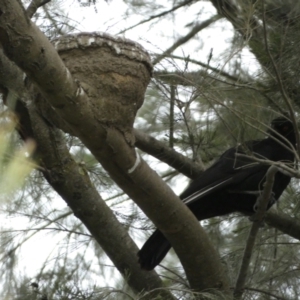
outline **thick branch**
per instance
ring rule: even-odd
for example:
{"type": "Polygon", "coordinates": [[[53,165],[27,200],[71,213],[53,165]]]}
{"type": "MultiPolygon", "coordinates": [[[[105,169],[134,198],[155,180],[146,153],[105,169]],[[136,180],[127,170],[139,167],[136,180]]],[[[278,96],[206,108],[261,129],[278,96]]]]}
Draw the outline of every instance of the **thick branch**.
{"type": "Polygon", "coordinates": [[[4,54],[2,49],[0,49],[0,85],[8,91],[9,90],[14,90],[14,93],[16,97],[22,94],[23,90],[24,90],[23,79],[23,75],[24,73],[11,61],[4,54]],[[17,89],[14,87],[18,87],[17,89]]]}
{"type": "Polygon", "coordinates": [[[105,126],[94,117],[94,107],[90,106],[90,102],[85,92],[73,79],[56,52],[47,39],[30,20],[26,19],[18,1],[0,0],[0,40],[9,58],[25,71],[36,84],[43,95],[56,111],[73,129],[81,140],[90,150],[108,172],[112,178],[141,208],[154,223],[165,235],[172,244],[180,259],[185,270],[192,289],[201,290],[210,288],[220,290],[228,294],[228,283],[218,255],[194,216],[173,192],[142,159],[137,156],[134,149],[130,146],[122,133],[115,128],[105,126]],[[15,24],[12,31],[10,24],[15,24]]]}
{"type": "Polygon", "coordinates": [[[32,0],[28,7],[27,6],[26,12],[29,18],[32,18],[34,14],[35,14],[39,7],[40,7],[50,2],[52,0],[32,0]]]}
{"type": "MultiPolygon", "coordinates": [[[[119,222],[106,203],[100,196],[94,186],[91,182],[86,171],[74,161],[69,152],[58,129],[49,126],[37,112],[35,108],[31,104],[29,110],[30,118],[27,109],[20,101],[16,107],[23,129],[30,134],[27,137],[35,138],[37,143],[38,151],[37,155],[42,159],[44,170],[44,176],[57,193],[63,198],[74,213],[82,222],[97,241],[120,272],[128,281],[129,286],[137,292],[150,291],[158,288],[162,286],[162,282],[154,272],[143,272],[138,265],[136,258],[137,247],[130,237],[125,229],[119,222]]],[[[175,299],[168,291],[159,289],[149,295],[148,299],[159,295],[167,299],[175,299]]]]}
{"type": "MultiPolygon", "coordinates": [[[[24,140],[31,138],[36,140],[37,144],[38,150],[35,156],[41,158],[43,162],[43,166],[45,170],[44,174],[49,183],[54,189],[67,203],[73,211],[91,233],[123,276],[128,279],[129,286],[134,290],[139,292],[155,290],[153,293],[149,293],[149,299],[159,295],[167,299],[175,299],[167,290],[159,289],[162,285],[161,281],[155,272],[146,272],[142,271],[137,263],[136,254],[138,248],[132,240],[125,229],[118,221],[110,209],[101,198],[90,180],[87,174],[72,158],[57,129],[46,124],[44,120],[31,105],[31,119],[27,108],[21,100],[18,100],[12,108],[19,118],[18,131],[24,140]],[[34,133],[32,127],[32,122],[34,125],[34,133]],[[76,199],[73,195],[77,195],[76,199]]],[[[19,98],[26,93],[23,80],[23,72],[0,51],[0,63],[2,75],[0,78],[0,84],[6,87],[8,95],[12,94],[19,98]]]]}

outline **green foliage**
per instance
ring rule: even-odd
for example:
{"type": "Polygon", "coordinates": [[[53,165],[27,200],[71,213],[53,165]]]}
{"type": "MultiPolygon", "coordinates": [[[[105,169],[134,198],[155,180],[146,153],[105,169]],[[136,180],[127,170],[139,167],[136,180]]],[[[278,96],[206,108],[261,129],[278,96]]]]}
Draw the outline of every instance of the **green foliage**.
{"type": "Polygon", "coordinates": [[[33,141],[29,141],[17,150],[16,146],[13,142],[14,133],[15,125],[10,116],[2,116],[0,121],[1,125],[0,130],[0,185],[1,201],[9,197],[19,189],[23,185],[24,181],[29,174],[35,166],[29,157],[34,150],[35,145],[33,141]]]}

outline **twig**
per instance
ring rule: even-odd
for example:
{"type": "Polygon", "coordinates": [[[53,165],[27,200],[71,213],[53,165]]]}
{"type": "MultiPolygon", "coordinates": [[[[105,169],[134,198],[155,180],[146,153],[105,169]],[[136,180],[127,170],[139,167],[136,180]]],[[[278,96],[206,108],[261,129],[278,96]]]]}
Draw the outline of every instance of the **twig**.
{"type": "Polygon", "coordinates": [[[253,223],[248,237],[246,246],[244,252],[241,266],[234,291],[234,297],[237,299],[241,299],[243,292],[245,284],[251,258],[252,253],[255,245],[255,239],[264,217],[267,208],[268,202],[272,194],[272,190],[276,173],[278,172],[278,168],[275,166],[271,166],[268,170],[266,174],[266,180],[262,194],[258,197],[257,201],[258,207],[256,213],[252,216],[253,223]]]}
{"type": "MultiPolygon", "coordinates": [[[[170,58],[177,59],[187,61],[185,62],[190,62],[203,67],[212,71],[217,74],[227,78],[233,81],[238,82],[238,81],[241,82],[241,79],[217,68],[213,67],[212,66],[194,59],[192,59],[188,57],[183,57],[171,54],[167,56],[170,58]]],[[[154,74],[159,74],[159,72],[154,72],[154,74]]],[[[247,84],[246,81],[245,84],[247,84]]]]}
{"type": "Polygon", "coordinates": [[[14,252],[19,248],[26,242],[31,239],[34,235],[38,234],[41,230],[60,230],[57,228],[50,228],[48,227],[50,224],[57,223],[58,220],[65,218],[72,214],[72,213],[68,211],[68,212],[62,214],[56,217],[55,219],[51,220],[50,220],[45,224],[39,227],[35,228],[28,229],[22,230],[13,230],[1,231],[1,233],[5,233],[6,232],[10,233],[15,232],[26,232],[35,231],[26,237],[11,249],[10,252],[14,252]]]}
{"type": "Polygon", "coordinates": [[[169,136],[169,147],[172,148],[174,147],[174,115],[175,97],[175,85],[173,84],[171,84],[170,89],[170,119],[169,136]]]}
{"type": "Polygon", "coordinates": [[[245,287],[245,290],[247,290],[260,293],[263,294],[264,294],[270,297],[270,296],[276,299],[281,300],[288,300],[285,298],[283,298],[267,291],[255,288],[247,287],[245,287]]]}
{"type": "Polygon", "coordinates": [[[289,167],[288,167],[282,162],[281,161],[277,162],[270,160],[264,159],[260,159],[256,157],[247,155],[246,154],[236,153],[237,158],[238,157],[250,159],[254,161],[259,163],[268,165],[272,166],[276,166],[279,170],[280,172],[286,175],[291,177],[300,178],[300,173],[289,167]]]}
{"type": "Polygon", "coordinates": [[[197,33],[210,25],[221,18],[223,18],[219,15],[216,15],[201,23],[196,25],[187,35],[179,39],[168,49],[163,53],[154,59],[152,63],[154,65],[158,63],[167,56],[171,53],[176,49],[188,41],[196,35],[197,33]]]}
{"type": "Polygon", "coordinates": [[[172,278],[168,276],[160,274],[160,277],[167,278],[182,285],[186,288],[189,288],[189,286],[185,278],[177,271],[177,272],[172,269],[160,264],[159,265],[160,267],[165,270],[172,274],[179,279],[172,278]]]}
{"type": "Polygon", "coordinates": [[[163,12],[156,15],[150,16],[149,18],[139,22],[138,23],[123,30],[118,33],[118,34],[122,34],[129,30],[130,30],[136,27],[148,22],[157,18],[159,18],[170,13],[175,11],[180,8],[189,4],[193,2],[195,0],[187,0],[182,2],[168,10],[164,11],[163,12]]]}

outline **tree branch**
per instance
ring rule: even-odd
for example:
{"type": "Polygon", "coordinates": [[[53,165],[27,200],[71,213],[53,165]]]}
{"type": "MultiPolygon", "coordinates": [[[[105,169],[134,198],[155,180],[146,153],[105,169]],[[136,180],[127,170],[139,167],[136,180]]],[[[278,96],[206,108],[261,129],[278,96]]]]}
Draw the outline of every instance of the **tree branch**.
{"type": "Polygon", "coordinates": [[[169,115],[170,119],[169,124],[170,122],[169,129],[169,146],[170,148],[174,148],[174,115],[175,97],[175,93],[176,89],[174,84],[171,84],[170,87],[170,104],[169,115]]]}
{"type": "Polygon", "coordinates": [[[300,240],[300,222],[298,219],[290,217],[289,215],[277,212],[273,212],[272,210],[268,211],[265,217],[265,221],[268,225],[273,227],[290,236],[298,240],[300,240]]]}
{"type": "MultiPolygon", "coordinates": [[[[74,161],[62,139],[60,134],[57,129],[46,124],[43,118],[37,112],[35,106],[31,105],[31,113],[30,117],[27,107],[21,100],[16,98],[26,95],[29,96],[24,84],[23,77],[23,72],[0,51],[0,72],[2,72],[2,76],[0,76],[0,85],[6,86],[8,97],[11,94],[15,95],[16,101],[11,108],[17,115],[19,120],[17,129],[23,140],[30,138],[35,139],[37,143],[37,153],[33,156],[42,158],[43,162],[43,173],[51,186],[66,202],[77,216],[91,233],[123,276],[127,279],[130,287],[135,291],[141,293],[148,290],[149,299],[153,299],[153,297],[160,296],[167,299],[174,300],[174,297],[167,290],[159,289],[162,285],[160,278],[153,272],[143,272],[138,264],[136,255],[138,248],[132,240],[125,229],[119,222],[106,203],[100,196],[91,182],[86,172],[74,161]],[[31,128],[34,123],[34,130],[31,128]]],[[[29,102],[34,102],[31,98],[29,102]]]]}
{"type": "Polygon", "coordinates": [[[184,44],[192,38],[199,32],[213,23],[221,18],[221,16],[217,15],[201,23],[196,25],[187,35],[179,39],[168,49],[163,53],[155,58],[152,63],[153,63],[154,66],[167,56],[169,56],[173,51],[179,47],[184,44]]]}
{"type": "MultiPolygon", "coordinates": [[[[210,70],[217,75],[219,75],[231,81],[238,82],[242,84],[248,84],[248,82],[242,80],[242,79],[232,75],[220,69],[213,67],[210,65],[197,60],[193,59],[189,57],[183,57],[171,54],[165,57],[182,60],[186,62],[186,63],[190,62],[192,63],[200,66],[207,70],[210,70]]],[[[163,74],[167,75],[168,73],[160,71],[155,71],[153,76],[163,74]]],[[[196,78],[197,73],[199,77],[199,71],[197,72],[188,72],[188,74],[195,75],[196,78]]],[[[212,77],[213,76],[209,74],[205,75],[208,76],[212,77]]],[[[169,75],[172,76],[173,72],[169,75]]],[[[204,77],[205,73],[203,73],[204,77]]],[[[183,73],[186,74],[186,73],[187,72],[183,73]]]]}
{"type": "Polygon", "coordinates": [[[159,18],[175,11],[182,7],[183,7],[193,2],[195,0],[185,0],[187,1],[183,1],[177,5],[176,5],[170,9],[158,14],[151,16],[147,19],[141,21],[136,24],[125,29],[119,32],[118,35],[121,34],[125,33],[125,32],[143,24],[151,21],[155,19],[159,18]]]}
{"type": "Polygon", "coordinates": [[[204,171],[201,166],[194,162],[188,158],[177,152],[173,149],[167,146],[163,143],[139,130],[135,129],[134,131],[136,139],[136,146],[143,151],[155,157],[161,161],[166,163],[186,176],[190,178],[195,178],[199,175],[204,171]]]}
{"type": "MultiPolygon", "coordinates": [[[[30,120],[27,116],[28,112],[26,107],[20,101],[17,106],[17,112],[20,117],[20,121],[27,132],[32,132],[37,144],[38,151],[37,155],[41,158],[45,169],[43,173],[46,179],[56,192],[63,198],[74,213],[75,216],[79,218],[103,249],[133,290],[140,293],[144,291],[150,291],[161,287],[162,283],[158,276],[153,272],[143,272],[137,262],[136,255],[138,249],[126,230],[119,222],[111,210],[99,195],[93,184],[92,184],[86,171],[74,161],[67,148],[60,133],[57,129],[46,124],[44,120],[38,113],[33,104],[29,106],[30,120]]],[[[168,291],[163,289],[152,293],[148,299],[153,299],[156,295],[171,300],[175,299],[168,291]]]]}
{"type": "Polygon", "coordinates": [[[248,270],[253,250],[254,249],[256,236],[261,225],[263,221],[265,213],[266,213],[267,207],[269,201],[272,196],[272,192],[275,176],[278,171],[278,168],[272,165],[268,170],[266,174],[266,180],[262,194],[258,197],[257,204],[257,210],[255,214],[250,218],[254,221],[251,227],[244,252],[242,262],[234,291],[234,295],[235,299],[241,299],[243,292],[248,272],[248,270]]]}
{"type": "MultiPolygon", "coordinates": [[[[22,8],[17,0],[0,0],[0,41],[5,51],[6,55],[25,71],[38,87],[41,93],[58,114],[64,119],[107,171],[115,182],[138,204],[145,213],[164,234],[173,246],[181,261],[192,289],[199,291],[206,289],[216,289],[225,293],[229,293],[229,285],[222,265],[216,251],[212,246],[207,236],[192,213],[154,171],[136,154],[135,150],[121,131],[113,126],[109,127],[98,121],[93,103],[94,99],[89,97],[79,83],[73,80],[71,75],[45,36],[25,16],[22,8]],[[13,22],[14,30],[10,29],[13,22]],[[17,18],[18,22],[13,21],[17,18]]],[[[138,64],[141,70],[142,64],[138,64]]]]}
{"type": "Polygon", "coordinates": [[[267,298],[271,297],[279,300],[287,300],[287,298],[285,298],[275,295],[275,294],[268,291],[267,291],[260,289],[253,288],[249,287],[245,287],[245,290],[254,291],[252,292],[263,294],[267,296],[267,298]]]}
{"type": "Polygon", "coordinates": [[[34,14],[35,14],[39,7],[40,7],[50,2],[52,0],[32,0],[28,7],[27,6],[26,12],[29,18],[32,18],[34,14]]]}

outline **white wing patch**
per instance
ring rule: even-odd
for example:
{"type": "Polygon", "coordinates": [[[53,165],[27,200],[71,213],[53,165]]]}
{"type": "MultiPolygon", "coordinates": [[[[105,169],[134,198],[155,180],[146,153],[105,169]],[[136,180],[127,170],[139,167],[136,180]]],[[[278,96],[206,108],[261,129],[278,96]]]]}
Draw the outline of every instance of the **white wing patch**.
{"type": "Polygon", "coordinates": [[[187,204],[191,203],[197,200],[198,199],[203,197],[208,194],[213,190],[220,186],[224,185],[227,182],[233,179],[232,178],[232,177],[215,185],[205,189],[202,189],[192,194],[183,200],[184,203],[187,204]]]}

